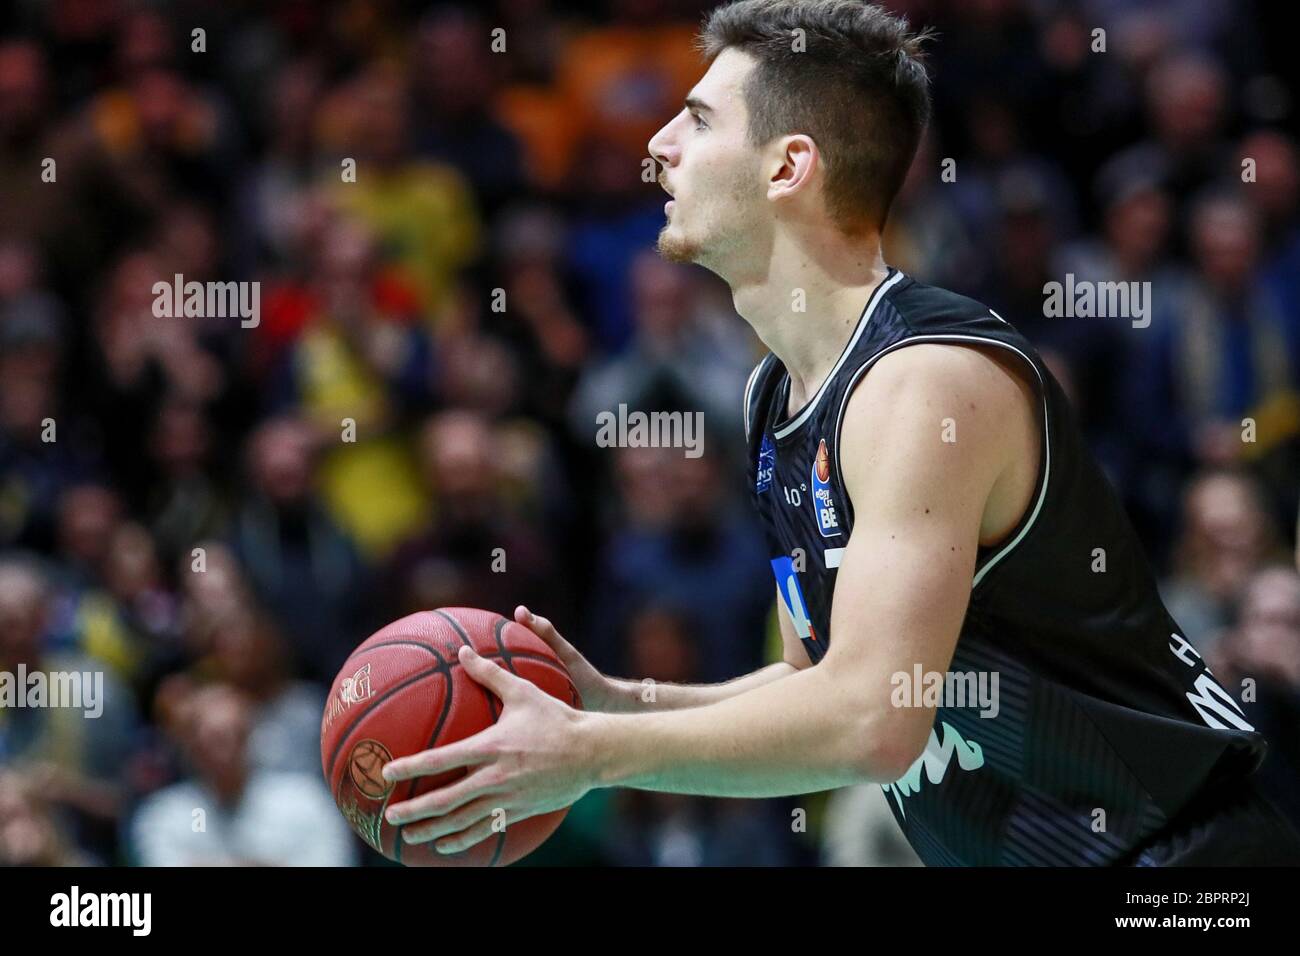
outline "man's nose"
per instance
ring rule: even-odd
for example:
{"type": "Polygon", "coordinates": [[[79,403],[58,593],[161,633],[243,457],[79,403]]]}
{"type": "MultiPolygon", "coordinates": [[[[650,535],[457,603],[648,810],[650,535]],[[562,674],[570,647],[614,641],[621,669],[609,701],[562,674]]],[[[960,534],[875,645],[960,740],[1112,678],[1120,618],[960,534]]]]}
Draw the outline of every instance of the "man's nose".
{"type": "Polygon", "coordinates": [[[651,156],[662,165],[666,167],[674,164],[677,157],[677,151],[668,133],[669,126],[664,126],[649,140],[648,149],[651,156]]]}

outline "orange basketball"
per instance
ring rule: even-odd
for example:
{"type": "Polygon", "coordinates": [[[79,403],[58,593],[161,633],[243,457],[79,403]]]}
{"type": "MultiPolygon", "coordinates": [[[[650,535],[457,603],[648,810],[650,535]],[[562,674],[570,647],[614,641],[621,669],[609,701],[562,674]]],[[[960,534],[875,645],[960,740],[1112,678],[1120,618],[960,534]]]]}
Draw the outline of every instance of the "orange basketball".
{"type": "Polygon", "coordinates": [[[401,839],[402,826],[389,825],[383,816],[387,806],[440,787],[465,775],[464,768],[396,784],[383,780],[381,769],[389,760],[460,740],[492,725],[500,714],[501,702],[464,672],[456,655],[464,644],[572,706],[581,707],[581,699],[562,663],[542,640],[525,627],[494,613],[479,609],[447,608],[413,614],[387,625],[362,643],[344,665],[331,688],[322,720],[321,737],[323,771],[337,805],[354,830],[373,848],[395,862],[418,866],[509,865],[531,852],[552,834],[567,813],[567,808],[513,823],[479,844],[457,854],[440,854],[432,843],[408,844],[401,839]]]}

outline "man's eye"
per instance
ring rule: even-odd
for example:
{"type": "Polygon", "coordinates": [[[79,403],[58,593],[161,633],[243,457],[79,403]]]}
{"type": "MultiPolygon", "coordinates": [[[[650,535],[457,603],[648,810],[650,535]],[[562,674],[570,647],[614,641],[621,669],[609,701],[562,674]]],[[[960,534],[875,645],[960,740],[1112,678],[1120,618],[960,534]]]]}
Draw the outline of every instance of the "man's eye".
{"type": "Polygon", "coordinates": [[[699,130],[708,128],[707,124],[699,114],[692,114],[696,122],[696,129],[699,130]]]}

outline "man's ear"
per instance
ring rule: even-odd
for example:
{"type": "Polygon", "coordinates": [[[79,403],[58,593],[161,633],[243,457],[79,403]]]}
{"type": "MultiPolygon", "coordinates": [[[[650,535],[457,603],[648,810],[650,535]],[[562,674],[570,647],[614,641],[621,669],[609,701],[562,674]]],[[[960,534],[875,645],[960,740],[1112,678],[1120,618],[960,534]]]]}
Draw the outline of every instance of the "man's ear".
{"type": "Polygon", "coordinates": [[[821,163],[819,151],[814,141],[805,134],[796,134],[779,138],[776,143],[776,153],[770,166],[769,185],[769,198],[775,199],[794,194],[808,187],[821,163]]]}

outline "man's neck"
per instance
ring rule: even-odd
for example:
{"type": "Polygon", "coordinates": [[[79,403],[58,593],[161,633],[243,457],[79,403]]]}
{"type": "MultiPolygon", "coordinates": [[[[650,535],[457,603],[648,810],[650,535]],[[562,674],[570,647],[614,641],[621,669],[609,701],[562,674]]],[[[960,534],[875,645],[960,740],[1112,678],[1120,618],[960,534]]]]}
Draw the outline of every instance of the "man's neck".
{"type": "Polygon", "coordinates": [[[869,297],[885,278],[888,271],[880,252],[879,236],[871,235],[849,244],[842,237],[810,247],[774,247],[769,267],[763,274],[732,283],[734,306],[788,370],[790,377],[790,406],[797,409],[813,396],[830,372],[853,333],[869,297]]]}

